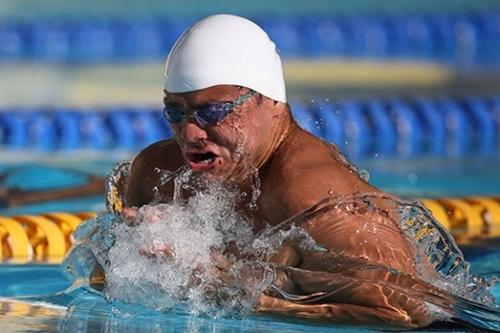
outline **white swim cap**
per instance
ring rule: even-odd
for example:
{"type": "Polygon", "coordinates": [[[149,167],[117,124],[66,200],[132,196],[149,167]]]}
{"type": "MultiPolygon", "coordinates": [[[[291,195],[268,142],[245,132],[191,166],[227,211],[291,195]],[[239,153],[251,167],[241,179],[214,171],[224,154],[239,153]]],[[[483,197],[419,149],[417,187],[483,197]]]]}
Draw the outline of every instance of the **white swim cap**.
{"type": "Polygon", "coordinates": [[[258,25],[242,17],[223,14],[208,17],[196,23],[182,34],[171,50],[166,61],[165,72],[165,89],[169,92],[175,93],[190,92],[222,84],[238,85],[253,89],[265,96],[277,101],[286,102],[286,92],[281,62],[275,45],[258,25]]]}

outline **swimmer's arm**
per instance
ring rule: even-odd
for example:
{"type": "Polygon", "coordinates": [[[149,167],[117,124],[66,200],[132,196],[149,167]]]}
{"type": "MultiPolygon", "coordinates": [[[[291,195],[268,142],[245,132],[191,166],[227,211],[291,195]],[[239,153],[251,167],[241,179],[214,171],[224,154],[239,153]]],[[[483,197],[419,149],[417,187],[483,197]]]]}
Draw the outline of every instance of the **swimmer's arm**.
{"type": "MultiPolygon", "coordinates": [[[[127,207],[139,207],[152,202],[155,198],[155,192],[154,188],[159,185],[160,179],[160,173],[156,170],[169,171],[177,171],[184,163],[179,149],[173,138],[155,143],[147,147],[138,154],[133,161],[130,170],[129,176],[123,194],[126,200],[127,207]]],[[[158,187],[160,198],[162,202],[167,202],[172,198],[173,192],[173,182],[168,182],[167,184],[158,187]]]]}
{"type": "MultiPolygon", "coordinates": [[[[360,324],[397,326],[408,328],[425,326],[433,321],[432,315],[428,312],[422,299],[416,295],[412,300],[396,290],[405,288],[396,280],[393,284],[394,288],[379,289],[376,283],[364,283],[363,287],[353,288],[344,284],[326,287],[327,280],[308,279],[304,277],[300,282],[290,276],[288,280],[281,278],[289,286],[300,294],[313,294],[319,292],[330,292],[339,288],[346,288],[347,292],[333,295],[313,304],[298,304],[281,298],[273,297],[279,295],[273,294],[263,295],[261,301],[257,307],[257,311],[296,315],[307,318],[319,318],[341,323],[355,323],[360,324]],[[390,295],[393,301],[390,305],[386,303],[390,295]],[[406,306],[398,300],[408,300],[406,306]],[[373,296],[367,301],[367,295],[373,296]]],[[[394,269],[410,276],[415,276],[414,252],[408,241],[394,222],[395,216],[391,213],[360,216],[345,214],[333,211],[332,214],[320,214],[320,218],[314,218],[305,222],[302,226],[320,246],[324,247],[330,253],[345,253],[367,265],[371,265],[394,269]],[[385,232],[379,235],[373,232],[373,226],[385,232]],[[366,221],[374,223],[365,225],[366,221]]],[[[319,273],[331,270],[336,265],[335,261],[325,261],[321,252],[317,255],[300,255],[300,262],[295,266],[303,270],[319,273]]],[[[299,203],[295,204],[303,209],[310,207],[309,203],[299,203]]],[[[331,277],[335,281],[339,277],[331,277]]]]}
{"type": "Polygon", "coordinates": [[[453,303],[444,293],[407,274],[400,274],[383,266],[369,265],[366,260],[346,257],[328,252],[305,251],[286,246],[272,260],[275,265],[276,276],[272,286],[260,298],[256,308],[257,312],[275,313],[306,318],[326,320],[334,323],[364,325],[392,328],[413,328],[426,326],[433,322],[434,318],[420,294],[424,294],[434,298],[439,302],[444,302],[443,307],[453,303]]]}
{"type": "Polygon", "coordinates": [[[421,311],[417,317],[414,313],[410,313],[392,308],[384,307],[372,307],[363,305],[343,303],[307,304],[298,304],[282,299],[265,295],[261,295],[256,308],[257,312],[273,313],[277,314],[294,316],[309,319],[313,319],[326,320],[337,324],[364,325],[395,329],[400,328],[405,329],[409,329],[427,326],[432,323],[433,318],[427,311],[421,311]]]}

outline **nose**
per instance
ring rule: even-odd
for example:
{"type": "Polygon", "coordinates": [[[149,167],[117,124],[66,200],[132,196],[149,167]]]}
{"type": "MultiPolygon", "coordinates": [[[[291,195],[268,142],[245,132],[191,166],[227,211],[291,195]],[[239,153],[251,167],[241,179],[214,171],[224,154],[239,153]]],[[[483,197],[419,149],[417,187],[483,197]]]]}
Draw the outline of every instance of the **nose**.
{"type": "Polygon", "coordinates": [[[201,140],[205,140],[209,137],[206,131],[196,123],[192,121],[183,121],[183,122],[175,126],[174,130],[177,136],[181,138],[184,142],[189,143],[195,143],[201,140]]]}

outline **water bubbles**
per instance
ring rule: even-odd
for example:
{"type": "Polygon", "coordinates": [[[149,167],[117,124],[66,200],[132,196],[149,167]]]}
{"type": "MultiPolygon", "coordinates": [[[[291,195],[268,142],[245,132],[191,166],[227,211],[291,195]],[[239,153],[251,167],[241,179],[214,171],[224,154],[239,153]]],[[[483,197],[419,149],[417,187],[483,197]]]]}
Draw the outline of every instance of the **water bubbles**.
{"type": "Polygon", "coordinates": [[[257,168],[253,168],[252,173],[253,182],[252,187],[252,193],[250,202],[248,203],[248,207],[252,210],[258,210],[257,201],[261,193],[260,186],[261,188],[261,182],[259,176],[258,170],[257,168]]]}
{"type": "MultiPolygon", "coordinates": [[[[274,279],[274,272],[265,259],[283,243],[286,237],[297,237],[295,229],[282,233],[272,233],[259,236],[252,231],[252,221],[236,209],[238,202],[244,195],[219,183],[209,183],[202,189],[194,188],[193,196],[186,200],[175,200],[167,204],[145,205],[138,210],[134,223],[123,224],[121,217],[111,214],[101,216],[84,224],[76,234],[77,239],[75,248],[65,262],[66,269],[72,280],[85,286],[84,278],[89,276],[96,265],[102,266],[106,277],[106,286],[103,292],[106,298],[127,303],[136,303],[161,311],[184,303],[192,314],[206,314],[218,316],[228,313],[245,313],[253,309],[258,298],[274,279]]],[[[260,182],[255,172],[253,199],[255,205],[260,192],[260,182]]],[[[178,176],[185,179],[185,173],[178,176]]]]}
{"type": "Polygon", "coordinates": [[[364,169],[360,169],[358,173],[360,178],[364,180],[366,182],[368,182],[370,178],[370,175],[368,171],[364,169]]]}
{"type": "MultiPolygon", "coordinates": [[[[426,272],[422,272],[422,278],[435,285],[456,295],[484,304],[494,304],[494,299],[490,291],[491,285],[494,281],[489,281],[471,274],[469,265],[465,260],[462,253],[449,233],[435,220],[430,212],[425,208],[417,203],[401,202],[397,206],[400,217],[399,223],[402,229],[418,250],[426,255],[427,260],[433,265],[438,275],[430,275],[426,272]]],[[[417,255],[417,263],[421,257],[417,255]]]]}
{"type": "MultiPolygon", "coordinates": [[[[387,228],[399,228],[416,254],[414,260],[419,268],[415,277],[438,288],[451,297],[458,296],[487,305],[495,304],[490,288],[493,282],[472,275],[462,254],[448,233],[437,223],[426,209],[415,203],[405,202],[381,193],[337,196],[332,188],[328,192],[328,198],[276,226],[265,226],[256,234],[253,227],[256,222],[239,210],[247,205],[251,210],[256,210],[261,184],[257,168],[252,170],[252,191],[246,194],[217,182],[200,181],[188,168],[182,168],[174,173],[164,173],[165,178],[160,177],[160,182],[174,180],[174,199],[168,203],[142,206],[138,211],[134,223],[125,224],[119,216],[111,214],[101,216],[82,225],[75,233],[76,243],[64,263],[65,270],[76,286],[89,285],[88,278],[96,265],[101,265],[106,276],[105,297],[127,303],[138,303],[157,310],[171,309],[181,304],[192,314],[206,314],[216,317],[229,313],[246,313],[253,309],[262,292],[273,288],[278,269],[300,269],[295,267],[271,263],[269,259],[287,244],[299,252],[313,251],[323,266],[315,270],[305,271],[309,283],[324,287],[324,272],[335,268],[342,274],[341,265],[352,264],[347,252],[342,261],[335,260],[343,255],[318,244],[300,225],[311,217],[338,223],[346,216],[355,217],[354,222],[344,229],[349,240],[367,253],[387,241],[384,237],[387,228]],[[387,218],[391,215],[388,207],[398,213],[398,218],[387,218]],[[182,198],[182,190],[191,190],[189,198],[182,198]],[[430,266],[432,271],[421,268],[430,266]],[[377,206],[382,200],[385,205],[377,206]],[[375,236],[367,239],[366,234],[375,236]]],[[[366,181],[369,176],[365,170],[357,171],[333,145],[333,156],[366,181]]],[[[382,273],[402,274],[392,267],[385,267],[381,262],[382,273]]],[[[432,306],[437,308],[433,313],[447,308],[434,299],[432,306]]],[[[360,273],[364,268],[373,270],[373,266],[356,266],[360,273]]],[[[281,295],[285,297],[295,297],[285,290],[281,295]]],[[[381,280],[364,281],[376,285],[381,280]]]]}
{"type": "Polygon", "coordinates": [[[223,298],[231,299],[238,311],[246,309],[256,300],[237,296],[241,293],[247,294],[263,289],[257,285],[262,281],[244,281],[238,286],[225,283],[221,280],[233,281],[240,272],[235,268],[239,265],[242,270],[246,263],[229,256],[222,255],[227,249],[228,244],[234,244],[239,250],[244,252],[253,239],[250,220],[234,211],[236,194],[215,184],[204,192],[197,192],[185,205],[176,203],[140,207],[137,218],[140,222],[137,227],[131,228],[123,224],[117,224],[112,231],[115,236],[115,242],[108,255],[109,264],[105,266],[107,280],[106,297],[113,299],[117,299],[127,302],[137,302],[159,310],[169,308],[178,302],[186,302],[193,313],[206,313],[219,310],[223,298]],[[163,251],[167,245],[175,255],[165,255],[163,251]],[[218,263],[214,264],[214,257],[217,257],[218,263]]]}
{"type": "Polygon", "coordinates": [[[418,179],[418,175],[416,173],[412,172],[411,172],[409,173],[408,173],[407,177],[408,181],[410,184],[414,184],[417,183],[418,179]]]}

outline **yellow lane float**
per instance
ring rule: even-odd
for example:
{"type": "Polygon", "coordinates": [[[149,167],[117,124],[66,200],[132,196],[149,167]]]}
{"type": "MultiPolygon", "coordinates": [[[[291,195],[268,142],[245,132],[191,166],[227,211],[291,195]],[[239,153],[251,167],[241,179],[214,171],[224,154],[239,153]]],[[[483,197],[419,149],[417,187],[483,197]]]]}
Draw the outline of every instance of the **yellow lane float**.
{"type": "MultiPolygon", "coordinates": [[[[24,263],[33,262],[60,263],[73,243],[72,233],[81,222],[96,216],[94,212],[69,213],[64,212],[53,212],[40,215],[21,215],[9,217],[0,215],[0,262],[9,263],[24,263]]],[[[432,212],[435,217],[446,229],[450,230],[459,244],[467,244],[479,239],[500,237],[500,197],[485,197],[476,196],[463,198],[451,198],[419,199],[432,212]]]]}
{"type": "Polygon", "coordinates": [[[21,215],[10,217],[0,216],[0,262],[9,263],[24,263],[33,262],[60,263],[65,255],[72,245],[73,242],[72,233],[81,222],[97,215],[93,212],[71,213],[54,212],[41,215],[21,215]]]}

